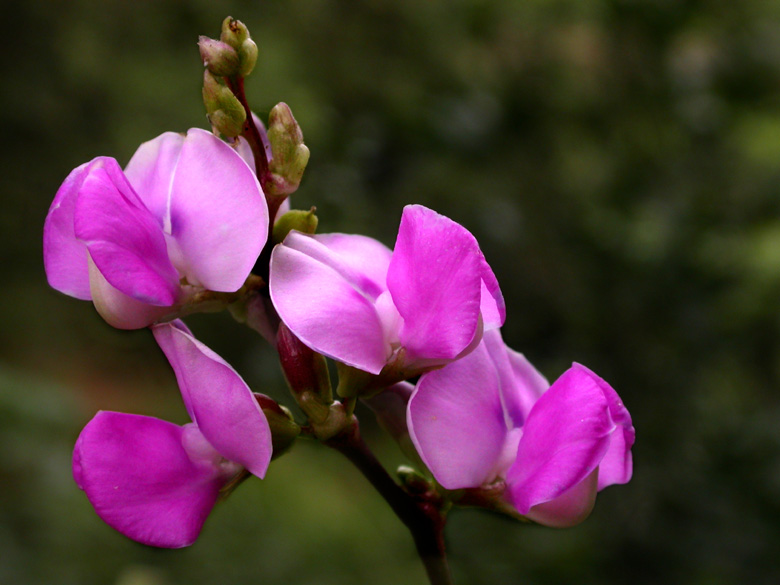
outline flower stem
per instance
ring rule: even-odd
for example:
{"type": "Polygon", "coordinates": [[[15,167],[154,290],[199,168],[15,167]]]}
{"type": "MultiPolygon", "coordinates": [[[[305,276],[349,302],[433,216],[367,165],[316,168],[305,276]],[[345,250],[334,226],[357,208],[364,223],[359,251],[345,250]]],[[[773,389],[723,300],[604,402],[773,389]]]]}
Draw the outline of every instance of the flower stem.
{"type": "Polygon", "coordinates": [[[439,505],[440,500],[436,494],[428,493],[415,496],[408,493],[393,480],[362,439],[356,417],[352,417],[352,424],[348,425],[343,432],[323,442],[328,446],[337,450],[353,463],[387,502],[398,517],[412,533],[418,553],[424,565],[431,585],[451,585],[452,581],[447,561],[443,533],[446,520],[439,505]]]}

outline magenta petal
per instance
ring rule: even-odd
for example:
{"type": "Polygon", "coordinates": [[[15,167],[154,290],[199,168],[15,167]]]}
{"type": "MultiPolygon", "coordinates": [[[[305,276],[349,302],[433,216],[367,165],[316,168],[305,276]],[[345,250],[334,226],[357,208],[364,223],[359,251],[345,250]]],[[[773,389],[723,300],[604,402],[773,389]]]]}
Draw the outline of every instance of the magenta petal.
{"type": "Polygon", "coordinates": [[[45,270],[49,284],[61,292],[82,300],[91,300],[88,270],[87,246],[76,238],[74,231],[74,212],[78,193],[91,168],[102,163],[102,159],[98,158],[82,165],[72,171],[59,188],[51,205],[44,224],[43,254],[45,270]]]}
{"type": "Polygon", "coordinates": [[[144,143],[138,148],[125,168],[125,175],[136,192],[147,208],[163,227],[164,219],[168,214],[168,207],[170,196],[171,181],[176,168],[185,138],[184,134],[172,132],[166,132],[154,139],[144,143]]]}
{"type": "Polygon", "coordinates": [[[220,357],[189,334],[179,324],[160,324],[153,328],[155,338],[174,369],[188,411],[204,437],[225,459],[238,463],[260,478],[264,477],[272,455],[271,433],[268,423],[250,389],[237,373],[220,357]]]}
{"type": "Polygon", "coordinates": [[[598,468],[589,474],[586,478],[553,500],[533,506],[526,515],[530,519],[545,526],[558,528],[569,527],[579,524],[589,516],[595,504],[598,479],[598,468]]]}
{"type": "Polygon", "coordinates": [[[480,327],[480,317],[482,256],[475,239],[466,229],[446,217],[419,205],[411,205],[404,208],[398,235],[386,281],[394,303],[404,321],[400,336],[401,345],[406,348],[409,361],[418,360],[447,361],[455,358],[474,341],[480,327]]]}
{"type": "Polygon", "coordinates": [[[170,232],[180,249],[183,264],[180,268],[191,283],[201,285],[210,290],[227,292],[236,290],[243,285],[267,239],[268,231],[268,212],[264,196],[256,177],[244,160],[228,145],[204,130],[191,128],[184,141],[170,187],[170,215],[169,220],[170,232]]]}
{"type": "Polygon", "coordinates": [[[506,308],[504,299],[497,280],[492,270],[483,257],[481,259],[481,275],[482,279],[481,288],[481,299],[480,304],[483,321],[484,330],[487,331],[501,327],[504,323],[506,316],[506,308]]]}
{"type": "Polygon", "coordinates": [[[573,367],[566,371],[539,399],[533,407],[525,423],[515,462],[507,473],[507,482],[511,499],[520,514],[526,514],[532,506],[557,498],[587,477],[599,464],[609,447],[611,433],[616,429],[610,417],[608,403],[596,380],[582,368],[573,367]]]}
{"type": "Polygon", "coordinates": [[[625,484],[632,478],[632,458],[631,449],[635,440],[635,430],[633,426],[631,416],[617,393],[608,383],[584,366],[575,363],[572,367],[580,369],[586,374],[592,377],[602,390],[607,401],[611,419],[617,427],[610,439],[609,449],[599,465],[598,490],[613,484],[625,484]]]}
{"type": "Polygon", "coordinates": [[[421,377],[409,402],[407,419],[410,435],[421,457],[439,483],[448,489],[478,487],[494,478],[499,469],[508,434],[501,403],[499,380],[484,343],[467,356],[440,369],[426,373],[421,377]]]}
{"type": "Polygon", "coordinates": [[[549,388],[549,384],[544,376],[536,370],[532,364],[521,354],[512,350],[505,345],[499,330],[495,329],[484,333],[482,341],[486,348],[500,379],[502,400],[506,414],[514,427],[522,427],[532,407],[543,393],[549,388]]]}
{"type": "Polygon", "coordinates": [[[357,286],[366,282],[360,274],[341,263],[338,257],[313,238],[292,232],[283,243],[275,247],[271,257],[269,285],[271,298],[279,315],[286,325],[304,344],[318,352],[357,368],[375,374],[379,373],[389,357],[391,349],[385,338],[381,322],[373,303],[357,286]]]}
{"type": "Polygon", "coordinates": [[[92,169],[83,182],[75,208],[75,235],[87,245],[90,256],[101,273],[112,286],[132,298],[152,305],[173,305],[180,291],[178,274],[169,260],[164,235],[157,221],[138,199],[114,159],[104,159],[101,167],[92,169]]]}
{"type": "Polygon", "coordinates": [[[193,464],[182,446],[182,427],[151,417],[111,412],[99,412],[85,427],[79,437],[73,452],[73,475],[78,486],[83,489],[97,513],[106,523],[130,538],[147,545],[169,548],[188,546],[195,541],[225,482],[225,478],[217,474],[212,467],[193,464]]]}

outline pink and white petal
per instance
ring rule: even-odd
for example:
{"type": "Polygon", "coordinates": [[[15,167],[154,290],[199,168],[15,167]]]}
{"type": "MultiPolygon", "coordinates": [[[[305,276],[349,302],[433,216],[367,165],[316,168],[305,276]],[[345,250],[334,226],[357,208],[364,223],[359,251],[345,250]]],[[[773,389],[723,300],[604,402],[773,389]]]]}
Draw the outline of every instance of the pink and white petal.
{"type": "Polygon", "coordinates": [[[590,514],[595,504],[598,479],[598,468],[593,471],[583,480],[553,500],[532,507],[526,515],[530,519],[545,526],[559,528],[574,526],[584,521],[590,514]]]}
{"type": "Polygon", "coordinates": [[[347,280],[341,274],[325,263],[283,243],[275,247],[271,257],[269,285],[271,299],[280,317],[291,331],[307,346],[333,359],[373,374],[378,374],[384,366],[391,353],[391,347],[386,343],[381,322],[373,304],[347,280]]]}
{"type": "Polygon", "coordinates": [[[499,379],[484,345],[480,345],[471,354],[440,369],[426,373],[421,377],[409,402],[407,420],[410,436],[421,457],[439,483],[448,489],[478,487],[496,477],[508,435],[500,398],[499,379]]]}
{"type": "Polygon", "coordinates": [[[182,427],[155,418],[114,412],[99,412],[82,431],[75,445],[73,456],[73,475],[77,484],[86,494],[98,515],[109,525],[130,538],[146,545],[168,548],[177,548],[191,545],[196,539],[226,480],[211,467],[193,464],[182,446],[182,427]]]}
{"type": "Polygon", "coordinates": [[[136,151],[124,170],[127,178],[139,197],[159,223],[161,229],[165,228],[165,219],[168,215],[171,182],[176,168],[185,138],[184,134],[173,132],[165,132],[159,136],[142,144],[136,151]]]}
{"type": "Polygon", "coordinates": [[[263,478],[267,470],[272,454],[271,434],[268,422],[248,386],[233,368],[214,352],[175,324],[160,324],[153,328],[154,336],[174,369],[188,411],[205,439],[226,459],[239,464],[258,477],[263,478]]]}
{"type": "Polygon", "coordinates": [[[84,181],[92,167],[101,165],[103,159],[97,158],[74,169],[60,186],[50,207],[44,224],[43,253],[45,270],[49,284],[58,291],[82,300],[91,300],[90,291],[87,252],[86,246],[76,238],[74,230],[74,214],[77,197],[84,181]]]}
{"type": "Polygon", "coordinates": [[[504,323],[506,316],[506,307],[504,299],[497,280],[492,270],[482,255],[481,262],[481,298],[480,305],[483,321],[485,331],[491,330],[501,327],[504,323]]]}
{"type": "Polygon", "coordinates": [[[95,265],[111,285],[128,296],[148,304],[167,306],[174,305],[180,292],[179,277],[169,259],[164,236],[156,220],[137,198],[115,160],[106,158],[100,168],[93,168],[85,179],[75,206],[74,219],[75,234],[86,246],[95,265]]]}
{"type": "Polygon", "coordinates": [[[475,239],[466,229],[451,220],[427,208],[417,205],[409,205],[404,210],[395,247],[388,271],[387,282],[393,301],[404,320],[404,325],[400,335],[401,344],[406,348],[409,361],[423,360],[444,362],[454,359],[473,342],[480,323],[481,283],[480,273],[482,257],[475,239]]]}
{"type": "Polygon", "coordinates": [[[170,233],[177,243],[185,263],[181,268],[190,282],[214,291],[233,292],[242,286],[266,242],[268,234],[268,210],[259,182],[245,161],[228,145],[211,134],[201,129],[190,129],[186,136],[171,184],[170,205],[170,233]]]}
{"type": "Polygon", "coordinates": [[[90,287],[93,303],[98,312],[108,324],[119,329],[128,330],[144,328],[156,322],[172,311],[173,307],[149,305],[126,295],[112,286],[103,276],[89,257],[89,269],[90,287]]]}
{"type": "Polygon", "coordinates": [[[387,290],[387,275],[389,266],[393,253],[387,246],[372,238],[360,235],[352,235],[337,233],[321,234],[313,236],[317,241],[339,256],[342,262],[356,273],[362,275],[362,281],[359,285],[360,289],[375,298],[387,290]]]}
{"type": "Polygon", "coordinates": [[[525,423],[515,462],[507,473],[508,490],[513,504],[521,514],[526,514],[533,506],[556,499],[586,478],[599,464],[609,448],[610,436],[616,427],[610,418],[608,405],[603,393],[592,376],[576,368],[570,368],[542,395],[533,407],[525,423]]]}
{"type": "Polygon", "coordinates": [[[617,393],[609,384],[586,367],[575,363],[573,367],[578,368],[592,377],[602,390],[607,401],[611,419],[617,427],[611,437],[609,448],[599,466],[599,476],[598,487],[599,491],[609,485],[626,483],[632,478],[632,456],[631,449],[635,441],[635,432],[630,414],[617,393]]]}

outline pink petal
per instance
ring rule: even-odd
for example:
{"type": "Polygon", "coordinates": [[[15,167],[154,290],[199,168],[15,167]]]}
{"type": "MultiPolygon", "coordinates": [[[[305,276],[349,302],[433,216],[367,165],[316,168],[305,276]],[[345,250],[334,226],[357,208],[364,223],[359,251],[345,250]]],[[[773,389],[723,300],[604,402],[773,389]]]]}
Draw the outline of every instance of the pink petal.
{"type": "Polygon", "coordinates": [[[108,324],[119,329],[129,330],[144,328],[160,320],[174,309],[172,307],[149,305],[126,295],[112,286],[98,270],[91,258],[88,258],[89,270],[90,288],[94,305],[98,312],[108,324]]]}
{"type": "Polygon", "coordinates": [[[599,464],[609,447],[610,436],[616,428],[610,417],[607,401],[596,380],[581,368],[573,367],[566,371],[539,399],[533,407],[525,423],[515,462],[506,474],[511,501],[521,514],[527,514],[531,507],[557,498],[585,479],[599,464]]]}
{"type": "Polygon", "coordinates": [[[481,296],[480,307],[485,331],[487,331],[501,327],[504,323],[506,316],[506,308],[504,299],[497,280],[492,270],[483,257],[481,259],[481,275],[482,279],[481,288],[481,296]]]}
{"type": "Polygon", "coordinates": [[[508,431],[501,403],[499,379],[485,345],[482,344],[469,355],[440,369],[426,373],[421,377],[409,402],[407,422],[411,438],[421,457],[439,483],[448,489],[478,487],[496,477],[508,436],[508,431]]]}
{"type": "Polygon", "coordinates": [[[238,463],[260,478],[264,477],[272,454],[271,434],[268,423],[248,386],[234,370],[220,357],[193,337],[178,324],[166,324],[155,325],[153,331],[155,338],[174,369],[187,410],[205,438],[225,459],[238,463]]]}
{"type": "Polygon", "coordinates": [[[502,402],[507,416],[511,421],[512,427],[522,427],[532,407],[539,398],[550,385],[544,376],[537,371],[523,355],[508,348],[504,342],[498,329],[494,329],[484,333],[482,341],[486,348],[500,379],[502,402]]]}
{"type": "Polygon", "coordinates": [[[49,283],[54,289],[82,300],[91,300],[88,270],[87,250],[85,245],[76,238],[74,231],[74,211],[79,190],[93,166],[100,166],[103,159],[97,158],[74,169],[68,176],[58,190],[48,212],[44,226],[43,252],[45,269],[49,283]]]}
{"type": "Polygon", "coordinates": [[[226,292],[235,291],[243,285],[267,239],[268,231],[268,211],[263,193],[253,172],[240,156],[228,145],[202,129],[191,129],[184,140],[170,185],[169,217],[164,224],[181,251],[183,266],[179,266],[191,284],[199,284],[210,290],[226,292]]]}
{"type": "Polygon", "coordinates": [[[278,313],[287,326],[304,344],[318,352],[362,370],[378,375],[390,355],[391,349],[385,339],[381,322],[371,298],[360,287],[370,285],[372,281],[342,261],[340,257],[313,238],[292,231],[283,244],[276,246],[271,257],[269,285],[271,298],[278,313]]]}
{"type": "Polygon", "coordinates": [[[589,516],[595,504],[598,479],[598,468],[589,474],[586,478],[553,500],[533,506],[526,515],[530,519],[545,526],[558,528],[569,527],[579,524],[589,516]]]}
{"type": "Polygon", "coordinates": [[[611,436],[609,448],[607,452],[599,465],[598,490],[613,484],[625,484],[632,478],[632,458],[631,449],[635,440],[635,432],[630,415],[617,393],[608,383],[584,366],[575,363],[572,368],[577,368],[593,378],[603,392],[608,404],[610,417],[617,428],[611,436]]]}
{"type": "Polygon", "coordinates": [[[375,239],[360,235],[351,235],[336,233],[314,235],[314,239],[338,256],[340,262],[354,273],[360,275],[360,280],[355,284],[360,290],[371,297],[376,298],[388,288],[386,283],[388,270],[392,255],[392,251],[383,244],[375,239]]]}
{"type": "Polygon", "coordinates": [[[142,302],[155,305],[173,305],[180,291],[178,275],[168,257],[166,242],[159,224],[136,196],[115,160],[106,158],[101,167],[93,167],[81,186],[75,207],[74,218],[75,236],[84,242],[95,265],[110,284],[123,293],[142,302]]]}
{"type": "Polygon", "coordinates": [[[162,227],[169,212],[170,193],[171,183],[185,139],[184,134],[172,132],[166,132],[156,138],[144,143],[138,148],[126,167],[124,173],[137,194],[162,227]]]}
{"type": "Polygon", "coordinates": [[[81,432],[73,452],[73,475],[78,486],[83,489],[97,513],[106,523],[130,538],[147,545],[169,548],[186,547],[195,541],[226,480],[210,466],[194,464],[182,446],[182,427],[155,418],[112,412],[99,412],[81,432]]]}
{"type": "Polygon", "coordinates": [[[404,321],[400,337],[401,344],[406,348],[409,361],[424,360],[443,363],[460,355],[475,339],[480,327],[480,311],[482,284],[482,256],[477,243],[473,236],[461,226],[447,218],[417,204],[405,207],[386,281],[393,301],[404,321]]]}

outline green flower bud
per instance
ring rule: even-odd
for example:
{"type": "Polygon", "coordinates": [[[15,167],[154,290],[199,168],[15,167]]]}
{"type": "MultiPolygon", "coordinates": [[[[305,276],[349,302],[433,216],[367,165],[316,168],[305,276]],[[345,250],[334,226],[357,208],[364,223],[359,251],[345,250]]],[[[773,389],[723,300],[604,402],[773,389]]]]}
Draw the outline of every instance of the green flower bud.
{"type": "Polygon", "coordinates": [[[241,134],[246,117],[246,111],[234,94],[224,85],[207,69],[204,73],[203,96],[204,103],[209,121],[214,128],[225,136],[234,137],[241,134]]]}
{"type": "Polygon", "coordinates": [[[251,73],[255,66],[258,55],[258,48],[255,42],[250,39],[248,39],[243,42],[238,50],[238,54],[240,66],[238,71],[239,75],[246,77],[251,73]]]}
{"type": "Polygon", "coordinates": [[[229,16],[223,21],[220,39],[221,41],[226,43],[238,51],[240,50],[241,46],[246,40],[250,38],[249,32],[246,26],[240,21],[229,16]]]}
{"type": "Polygon", "coordinates": [[[269,114],[268,139],[271,146],[272,158],[269,163],[269,173],[271,179],[266,188],[272,196],[288,195],[297,190],[309,159],[309,149],[304,145],[302,132],[289,107],[283,102],[276,105],[269,114]]]}
{"type": "Polygon", "coordinates": [[[232,47],[226,43],[200,35],[198,44],[201,57],[206,68],[213,74],[217,76],[233,76],[239,73],[239,53],[232,47]]]}
{"type": "Polygon", "coordinates": [[[289,232],[293,229],[308,234],[315,234],[318,223],[318,219],[315,214],[316,208],[312,207],[309,211],[299,210],[291,210],[286,213],[277,219],[273,227],[272,238],[274,242],[278,243],[282,242],[289,232]]]}

